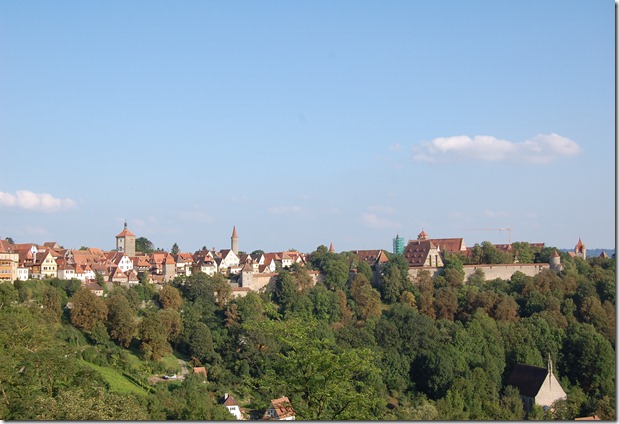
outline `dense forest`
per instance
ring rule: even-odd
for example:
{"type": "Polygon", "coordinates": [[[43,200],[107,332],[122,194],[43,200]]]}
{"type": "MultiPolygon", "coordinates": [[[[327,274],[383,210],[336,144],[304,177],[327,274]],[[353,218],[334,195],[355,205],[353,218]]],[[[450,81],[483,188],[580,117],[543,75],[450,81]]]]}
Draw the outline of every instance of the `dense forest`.
{"type": "Polygon", "coordinates": [[[474,420],[571,419],[595,414],[603,419],[615,419],[616,267],[615,258],[580,258],[561,253],[562,271],[546,270],[532,278],[518,272],[509,280],[486,280],[481,271],[465,279],[462,267],[465,263],[547,262],[554,248],[535,251],[525,244],[517,245],[510,259],[487,242],[474,249],[472,257],[446,256],[444,274],[434,277],[422,270],[413,281],[408,276],[408,265],[402,256],[391,254],[389,262],[377,271],[351,253],[332,253],[323,245],[310,254],[307,268],[322,271],[325,280],[314,285],[305,266],[280,271],[272,291],[232,299],[229,281],[221,275],[210,276],[200,273],[178,278],[158,291],[146,282],[131,288],[115,287],[100,298],[74,280],[32,280],[0,285],[0,418],[7,420],[158,420],[162,419],[219,420],[234,418],[217,400],[225,393],[233,394],[251,418],[260,418],[272,399],[287,395],[299,420],[377,419],[410,420],[474,420]],[[547,412],[536,406],[526,418],[518,390],[505,384],[516,363],[546,367],[549,356],[567,397],[547,412]],[[189,372],[183,380],[161,381],[152,377],[181,372],[181,362],[206,367],[208,378],[189,372]]]}

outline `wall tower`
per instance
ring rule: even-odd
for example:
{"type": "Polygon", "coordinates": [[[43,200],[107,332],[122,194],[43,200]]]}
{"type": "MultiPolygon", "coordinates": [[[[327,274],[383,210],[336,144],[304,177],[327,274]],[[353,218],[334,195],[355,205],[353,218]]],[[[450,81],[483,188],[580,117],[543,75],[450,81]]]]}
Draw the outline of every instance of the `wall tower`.
{"type": "Polygon", "coordinates": [[[126,255],[131,257],[135,256],[135,246],[136,236],[132,232],[128,230],[127,226],[127,222],[125,220],[123,231],[116,236],[116,248],[118,252],[122,252],[126,255]]]}

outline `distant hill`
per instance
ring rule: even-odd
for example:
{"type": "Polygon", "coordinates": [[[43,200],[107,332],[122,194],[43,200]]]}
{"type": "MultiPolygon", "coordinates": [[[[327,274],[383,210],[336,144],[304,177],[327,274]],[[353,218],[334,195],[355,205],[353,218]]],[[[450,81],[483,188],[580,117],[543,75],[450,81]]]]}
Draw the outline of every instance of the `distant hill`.
{"type": "MultiPolygon", "coordinates": [[[[614,253],[615,255],[615,249],[601,249],[603,248],[590,249],[588,248],[586,253],[588,258],[592,257],[596,257],[600,255],[603,251],[611,257],[614,253]]],[[[575,250],[572,248],[570,249],[559,249],[560,251],[567,252],[575,250]]]]}

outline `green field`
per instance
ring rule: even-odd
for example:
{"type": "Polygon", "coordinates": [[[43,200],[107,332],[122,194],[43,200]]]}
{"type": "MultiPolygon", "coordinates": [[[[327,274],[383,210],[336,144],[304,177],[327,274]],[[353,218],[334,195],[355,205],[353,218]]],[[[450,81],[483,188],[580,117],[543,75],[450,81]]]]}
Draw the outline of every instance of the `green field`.
{"type": "Polygon", "coordinates": [[[100,373],[104,380],[109,384],[111,392],[122,394],[130,394],[132,393],[140,395],[147,395],[146,391],[132,382],[115,369],[108,367],[99,366],[82,360],[80,363],[87,366],[100,373]]]}

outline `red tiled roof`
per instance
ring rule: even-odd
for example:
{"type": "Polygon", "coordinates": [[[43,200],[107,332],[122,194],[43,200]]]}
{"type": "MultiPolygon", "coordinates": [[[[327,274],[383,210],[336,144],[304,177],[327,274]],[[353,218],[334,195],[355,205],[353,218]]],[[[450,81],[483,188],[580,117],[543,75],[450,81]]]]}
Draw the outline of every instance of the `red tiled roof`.
{"type": "Polygon", "coordinates": [[[379,249],[380,250],[353,250],[352,253],[356,254],[359,260],[361,260],[369,264],[369,265],[373,265],[377,263],[384,263],[388,261],[388,259],[386,255],[383,251],[379,249]]]}
{"type": "Polygon", "coordinates": [[[195,374],[200,374],[204,376],[205,377],[207,377],[207,372],[205,368],[206,367],[195,367],[194,366],[193,371],[195,374]]]}
{"type": "Polygon", "coordinates": [[[413,267],[418,266],[423,266],[429,253],[430,249],[436,247],[428,240],[411,240],[407,245],[403,253],[404,258],[408,261],[409,265],[413,267]]]}
{"type": "Polygon", "coordinates": [[[116,238],[118,238],[130,236],[135,237],[135,234],[134,234],[126,228],[124,228],[122,232],[117,235],[116,238]]]}
{"type": "Polygon", "coordinates": [[[463,248],[464,244],[463,238],[444,238],[440,239],[429,239],[434,245],[439,247],[441,251],[446,252],[460,252],[464,250],[463,248]]]}
{"type": "Polygon", "coordinates": [[[296,415],[289,401],[288,397],[280,397],[282,398],[275,399],[271,401],[272,408],[274,409],[279,419],[282,419],[296,415]]]}
{"type": "MultiPolygon", "coordinates": [[[[231,396],[227,394],[222,397],[222,405],[225,406],[237,406],[239,405],[237,401],[231,396]]],[[[194,367],[194,371],[195,373],[195,369],[194,367]]]]}

